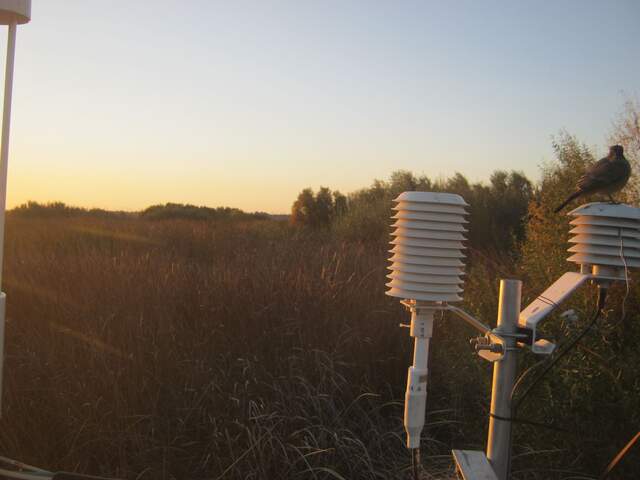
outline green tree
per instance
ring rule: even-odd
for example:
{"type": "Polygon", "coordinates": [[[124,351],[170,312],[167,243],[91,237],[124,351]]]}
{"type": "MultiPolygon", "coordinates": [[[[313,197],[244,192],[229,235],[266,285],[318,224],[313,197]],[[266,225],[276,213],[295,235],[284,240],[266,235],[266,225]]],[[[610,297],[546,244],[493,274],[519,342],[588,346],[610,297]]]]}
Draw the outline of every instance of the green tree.
{"type": "Polygon", "coordinates": [[[595,159],[587,147],[565,131],[552,142],[557,161],[543,166],[542,177],[536,197],[530,204],[526,233],[527,240],[523,247],[523,264],[529,275],[539,284],[546,284],[558,277],[566,269],[567,243],[569,225],[567,221],[566,212],[554,213],[554,209],[574,190],[578,180],[595,159]]]}
{"type": "MultiPolygon", "coordinates": [[[[631,283],[626,306],[627,321],[623,321],[621,311],[625,290],[624,284],[613,284],[609,291],[606,313],[572,351],[550,373],[531,395],[542,400],[533,399],[518,412],[518,416],[534,415],[538,418],[571,419],[577,434],[569,436],[556,434],[546,431],[535,437],[520,428],[515,430],[515,444],[526,445],[544,444],[548,448],[562,448],[572,452],[582,452],[581,467],[584,471],[599,473],[636,431],[640,416],[637,406],[640,387],[636,365],[640,360],[637,347],[640,330],[638,319],[638,286],[631,283]],[[594,430],[598,436],[586,441],[594,430]]],[[[530,206],[520,266],[525,279],[525,297],[539,294],[565,272],[577,268],[566,261],[570,224],[566,213],[571,207],[557,214],[553,210],[575,187],[577,180],[594,161],[594,156],[585,145],[569,134],[563,132],[554,141],[556,160],[543,168],[541,181],[530,206]]],[[[585,285],[568,300],[564,308],[575,308],[580,314],[579,324],[568,323],[559,318],[550,317],[541,327],[544,335],[561,345],[587,325],[594,305],[594,287],[585,285]]],[[[612,478],[635,478],[639,459],[629,456],[612,478]]],[[[597,197],[580,199],[574,206],[601,198],[597,197]]]]}
{"type": "Polygon", "coordinates": [[[310,224],[314,209],[315,203],[315,198],[313,190],[310,188],[306,188],[301,191],[293,205],[290,219],[292,224],[298,226],[304,226],[310,224]]]}
{"type": "Polygon", "coordinates": [[[639,100],[629,99],[625,102],[623,109],[614,125],[614,129],[610,137],[611,144],[622,144],[625,150],[625,155],[632,165],[632,175],[628,184],[625,190],[627,200],[637,205],[640,203],[640,104],[639,100]]]}
{"type": "Polygon", "coordinates": [[[338,191],[333,191],[334,213],[334,218],[340,217],[346,213],[348,206],[347,201],[347,197],[338,191]]]}
{"type": "Polygon", "coordinates": [[[329,188],[321,186],[315,197],[314,208],[311,223],[312,226],[328,226],[333,219],[334,207],[332,192],[329,188]]]}
{"type": "Polygon", "coordinates": [[[529,202],[533,194],[532,183],[521,172],[495,172],[488,185],[480,183],[471,184],[460,172],[451,177],[434,182],[425,176],[417,176],[405,170],[400,170],[392,173],[388,181],[375,180],[369,188],[365,188],[352,193],[348,197],[348,208],[345,214],[335,220],[334,226],[339,233],[351,238],[363,240],[385,240],[388,236],[391,210],[394,197],[405,191],[441,191],[459,194],[469,203],[469,230],[468,237],[472,247],[489,250],[513,252],[518,242],[522,241],[525,232],[524,223],[529,202]]]}
{"type": "Polygon", "coordinates": [[[334,219],[337,210],[335,202],[337,198],[341,203],[340,209],[344,207],[344,201],[341,199],[342,195],[338,193],[337,197],[328,187],[321,187],[316,194],[311,188],[304,189],[298,196],[292,207],[290,220],[292,224],[297,226],[318,227],[328,227],[334,219]]]}
{"type": "Polygon", "coordinates": [[[525,239],[525,220],[527,215],[528,207],[533,195],[533,186],[523,173],[517,172],[496,171],[491,175],[489,185],[486,190],[488,197],[484,206],[489,216],[489,231],[486,240],[490,242],[501,251],[510,251],[516,249],[516,244],[525,239]]]}

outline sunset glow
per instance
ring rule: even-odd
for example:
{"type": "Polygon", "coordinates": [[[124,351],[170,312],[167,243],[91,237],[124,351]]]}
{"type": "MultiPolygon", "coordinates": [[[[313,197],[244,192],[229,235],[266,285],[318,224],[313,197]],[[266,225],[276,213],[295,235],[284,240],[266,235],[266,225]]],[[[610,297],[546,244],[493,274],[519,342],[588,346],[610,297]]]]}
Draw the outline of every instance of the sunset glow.
{"type": "Polygon", "coordinates": [[[467,3],[454,9],[441,2],[309,2],[115,1],[105,10],[103,1],[46,0],[38,4],[33,23],[21,29],[18,44],[9,184],[9,207],[31,200],[130,210],[170,201],[215,206],[221,205],[278,213],[286,212],[302,187],[325,185],[347,193],[402,168],[436,177],[459,171],[477,181],[496,169],[517,169],[536,179],[539,165],[551,156],[551,136],[564,127],[603,154],[611,125],[626,96],[637,96],[640,68],[634,47],[638,42],[638,3],[561,2],[531,6],[467,3]]]}

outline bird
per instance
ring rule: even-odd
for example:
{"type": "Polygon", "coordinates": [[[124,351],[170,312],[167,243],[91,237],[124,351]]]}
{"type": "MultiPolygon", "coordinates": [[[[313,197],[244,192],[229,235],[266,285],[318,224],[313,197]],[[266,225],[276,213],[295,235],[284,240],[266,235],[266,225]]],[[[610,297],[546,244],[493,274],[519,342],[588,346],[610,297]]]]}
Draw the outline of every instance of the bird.
{"type": "Polygon", "coordinates": [[[556,208],[554,212],[557,213],[573,200],[581,196],[597,193],[603,193],[607,195],[612,203],[616,203],[613,198],[612,194],[621,190],[626,184],[629,179],[631,172],[631,167],[628,161],[624,156],[624,151],[621,145],[610,146],[609,155],[601,159],[588,169],[578,181],[576,191],[569,196],[561,205],[556,208]]]}

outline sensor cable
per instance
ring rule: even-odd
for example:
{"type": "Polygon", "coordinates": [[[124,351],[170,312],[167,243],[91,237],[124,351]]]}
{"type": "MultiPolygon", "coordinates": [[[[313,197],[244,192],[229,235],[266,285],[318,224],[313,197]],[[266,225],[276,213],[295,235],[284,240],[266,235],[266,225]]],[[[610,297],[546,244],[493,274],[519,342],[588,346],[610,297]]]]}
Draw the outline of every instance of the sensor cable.
{"type": "Polygon", "coordinates": [[[622,313],[620,323],[623,323],[626,317],[626,303],[630,290],[629,279],[629,275],[627,262],[624,253],[624,240],[622,236],[622,229],[619,227],[618,231],[620,242],[620,248],[619,252],[620,254],[620,258],[622,262],[624,267],[625,281],[626,289],[625,294],[623,298],[622,305],[622,313]]]}
{"type": "Polygon", "coordinates": [[[563,350],[550,360],[535,364],[523,373],[514,385],[511,394],[513,399],[517,387],[528,372],[543,363],[549,363],[542,371],[523,392],[516,400],[512,408],[514,412],[520,407],[529,394],[540,382],[553,367],[576,346],[579,341],[588,333],[599,318],[604,309],[607,292],[607,288],[600,286],[598,288],[598,297],[596,310],[591,320],[585,328],[572,340],[571,340],[563,350]]]}
{"type": "Polygon", "coordinates": [[[420,448],[415,448],[411,450],[411,457],[412,465],[411,463],[413,480],[419,480],[420,476],[419,475],[421,458],[420,460],[420,448]]]}
{"type": "MultiPolygon", "coordinates": [[[[592,318],[585,328],[572,340],[554,357],[548,360],[544,360],[533,365],[523,372],[517,380],[514,385],[511,392],[512,405],[511,412],[511,421],[513,422],[517,411],[529,394],[542,380],[551,369],[578,344],[578,343],[591,329],[600,317],[604,309],[607,293],[607,287],[598,286],[598,293],[597,306],[592,318]],[[546,367],[534,378],[532,382],[517,399],[515,402],[513,400],[517,389],[527,375],[538,367],[546,364],[546,367]]],[[[508,467],[508,471],[511,472],[511,452],[509,452],[508,467]]],[[[552,427],[547,424],[547,428],[552,427]]],[[[558,428],[553,427],[554,431],[558,428]]]]}

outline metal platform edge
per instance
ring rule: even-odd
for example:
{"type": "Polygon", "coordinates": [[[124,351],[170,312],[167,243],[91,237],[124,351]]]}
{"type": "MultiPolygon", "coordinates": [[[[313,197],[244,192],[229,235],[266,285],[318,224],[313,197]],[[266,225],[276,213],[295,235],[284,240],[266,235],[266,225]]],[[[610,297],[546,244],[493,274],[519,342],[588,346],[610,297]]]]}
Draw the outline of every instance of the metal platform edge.
{"type": "Polygon", "coordinates": [[[484,452],[480,451],[466,450],[451,450],[456,464],[456,470],[463,480],[498,480],[498,479],[484,452]]]}

